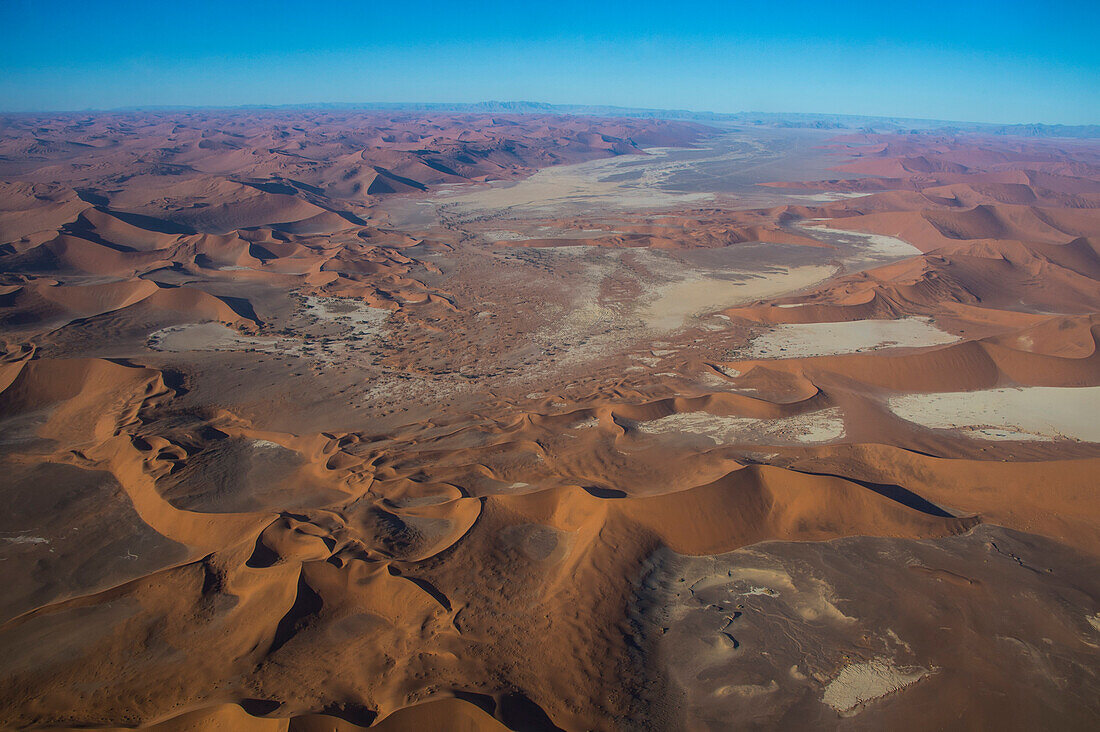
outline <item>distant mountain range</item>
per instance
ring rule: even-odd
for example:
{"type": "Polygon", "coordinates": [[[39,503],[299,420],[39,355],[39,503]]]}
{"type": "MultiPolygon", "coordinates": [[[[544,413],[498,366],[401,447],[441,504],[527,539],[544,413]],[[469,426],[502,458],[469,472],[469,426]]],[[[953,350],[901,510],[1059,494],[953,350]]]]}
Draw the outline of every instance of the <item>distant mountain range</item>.
{"type": "MultiPolygon", "coordinates": [[[[676,109],[639,108],[598,105],[553,104],[527,101],[485,101],[474,103],[329,103],[270,105],[246,105],[230,108],[244,110],[303,110],[310,109],[335,110],[442,112],[492,114],[558,114],[615,117],[652,118],[786,128],[848,129],[861,131],[922,134],[978,133],[1029,137],[1100,138],[1100,125],[1022,124],[995,124],[909,118],[835,114],[754,112],[722,113],[676,109]]],[[[200,109],[205,107],[158,106],[126,108],[111,111],[162,111],[200,109]]]]}

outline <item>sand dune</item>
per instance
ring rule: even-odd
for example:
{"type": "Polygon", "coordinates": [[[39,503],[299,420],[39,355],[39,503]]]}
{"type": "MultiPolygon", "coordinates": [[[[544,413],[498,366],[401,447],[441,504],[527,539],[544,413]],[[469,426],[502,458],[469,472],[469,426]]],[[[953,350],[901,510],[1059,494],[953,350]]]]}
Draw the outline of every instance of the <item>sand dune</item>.
{"type": "Polygon", "coordinates": [[[1100,383],[1100,152],[1091,141],[712,128],[657,119],[311,111],[14,115],[0,129],[0,452],[5,515],[0,521],[0,573],[9,588],[0,606],[0,725],[17,729],[474,730],[935,727],[1095,727],[1100,503],[1093,494],[1100,457],[1094,402],[1100,383]]]}

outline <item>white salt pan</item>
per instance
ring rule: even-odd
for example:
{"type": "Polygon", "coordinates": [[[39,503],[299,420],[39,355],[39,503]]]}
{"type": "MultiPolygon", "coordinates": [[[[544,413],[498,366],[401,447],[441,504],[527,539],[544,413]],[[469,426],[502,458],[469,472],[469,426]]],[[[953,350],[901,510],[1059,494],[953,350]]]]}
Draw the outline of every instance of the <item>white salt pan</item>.
{"type": "Polygon", "coordinates": [[[1063,388],[1055,387],[994,388],[986,391],[912,394],[890,398],[888,404],[890,410],[903,419],[934,429],[956,429],[980,439],[1001,440],[1053,440],[1061,438],[1076,439],[1088,442],[1100,442],[1100,387],[1063,388]]]}
{"type": "Polygon", "coordinates": [[[753,339],[748,346],[737,354],[740,359],[800,358],[851,353],[894,347],[920,347],[945,344],[957,341],[958,337],[940,330],[933,325],[931,320],[919,318],[906,318],[897,320],[865,320],[829,323],[787,324],[778,325],[753,339]]]}

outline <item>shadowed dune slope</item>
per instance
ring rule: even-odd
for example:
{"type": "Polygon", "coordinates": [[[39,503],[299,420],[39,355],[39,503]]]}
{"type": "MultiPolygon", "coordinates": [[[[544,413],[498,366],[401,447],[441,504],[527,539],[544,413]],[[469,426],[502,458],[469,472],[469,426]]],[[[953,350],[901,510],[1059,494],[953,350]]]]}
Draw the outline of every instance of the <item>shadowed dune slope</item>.
{"type": "Polygon", "coordinates": [[[929,726],[1096,728],[1099,649],[1100,445],[1091,416],[1100,406],[1100,148],[1092,141],[945,134],[895,135],[546,115],[267,110],[6,116],[0,131],[0,571],[0,726],[13,729],[340,730],[920,729],[929,726]]]}

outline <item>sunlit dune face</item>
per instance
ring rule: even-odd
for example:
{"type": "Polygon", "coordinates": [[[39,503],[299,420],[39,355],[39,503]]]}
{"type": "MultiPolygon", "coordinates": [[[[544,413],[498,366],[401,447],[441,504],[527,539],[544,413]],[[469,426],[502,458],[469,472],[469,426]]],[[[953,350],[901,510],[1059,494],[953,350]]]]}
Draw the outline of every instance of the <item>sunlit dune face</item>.
{"type": "Polygon", "coordinates": [[[1100,608],[1097,391],[1100,387],[1100,148],[1092,141],[919,130],[920,134],[858,132],[792,118],[720,123],[587,116],[283,110],[12,116],[0,129],[0,459],[3,463],[0,574],[9,589],[0,608],[0,724],[14,728],[312,729],[550,729],[901,728],[1095,727],[1100,608]]]}

